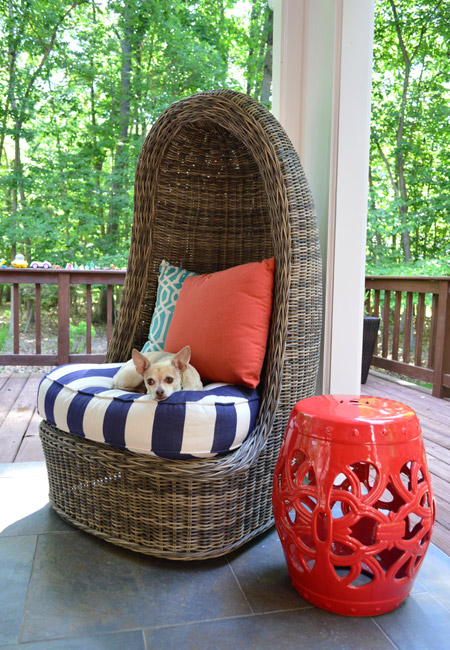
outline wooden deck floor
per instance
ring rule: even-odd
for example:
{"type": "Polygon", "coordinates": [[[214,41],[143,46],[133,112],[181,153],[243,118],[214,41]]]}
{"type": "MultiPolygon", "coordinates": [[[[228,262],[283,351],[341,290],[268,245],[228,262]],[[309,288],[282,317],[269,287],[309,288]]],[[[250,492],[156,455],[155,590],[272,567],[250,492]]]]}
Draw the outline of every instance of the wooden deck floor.
{"type": "Polygon", "coordinates": [[[388,398],[407,404],[415,411],[420,421],[424,443],[427,455],[428,466],[432,480],[432,484],[436,499],[437,510],[436,521],[432,537],[432,542],[450,556],[450,401],[436,398],[427,393],[411,388],[407,381],[399,383],[387,380],[378,373],[371,372],[365,385],[361,387],[361,394],[388,398]]]}
{"type": "Polygon", "coordinates": [[[38,386],[44,374],[36,372],[29,374],[13,372],[9,374],[0,373],[0,463],[36,461],[44,460],[42,449],[38,433],[38,426],[41,419],[36,411],[36,398],[38,386]]]}
{"type": "MultiPolygon", "coordinates": [[[[435,398],[427,393],[410,388],[407,383],[401,384],[392,382],[377,374],[370,373],[366,384],[361,387],[361,394],[388,398],[408,404],[417,414],[421,424],[433,486],[437,503],[437,519],[433,534],[433,542],[450,556],[450,401],[435,398]]],[[[44,460],[38,432],[40,418],[36,411],[36,396],[38,385],[42,377],[42,373],[21,374],[14,373],[0,374],[0,463],[38,461],[44,460]]]]}

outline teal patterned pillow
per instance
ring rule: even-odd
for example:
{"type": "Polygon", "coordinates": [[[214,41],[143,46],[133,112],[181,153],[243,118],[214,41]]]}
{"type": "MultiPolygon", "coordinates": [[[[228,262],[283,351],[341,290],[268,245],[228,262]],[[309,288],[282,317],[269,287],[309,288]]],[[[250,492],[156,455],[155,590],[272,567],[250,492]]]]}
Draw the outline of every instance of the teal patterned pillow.
{"type": "Polygon", "coordinates": [[[149,339],[142,348],[142,352],[163,351],[167,332],[172,318],[175,306],[177,300],[184,281],[187,277],[197,275],[197,274],[186,270],[182,268],[170,265],[166,260],[162,260],[159,269],[159,277],[156,303],[151,322],[149,333],[149,339]]]}

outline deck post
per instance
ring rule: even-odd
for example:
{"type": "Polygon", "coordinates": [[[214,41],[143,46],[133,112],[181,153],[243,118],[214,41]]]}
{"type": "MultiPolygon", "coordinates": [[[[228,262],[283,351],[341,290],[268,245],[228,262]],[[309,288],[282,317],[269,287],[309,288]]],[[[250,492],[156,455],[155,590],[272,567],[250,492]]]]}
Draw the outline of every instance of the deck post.
{"type": "Polygon", "coordinates": [[[442,397],[450,397],[450,281],[447,279],[447,308],[444,338],[443,364],[442,387],[442,397]]]}
{"type": "Polygon", "coordinates": [[[439,282],[438,307],[435,349],[435,362],[433,378],[433,385],[432,394],[436,397],[443,397],[444,393],[444,374],[450,372],[450,343],[446,338],[446,333],[450,324],[450,302],[448,298],[450,284],[448,280],[442,280],[439,282]]]}

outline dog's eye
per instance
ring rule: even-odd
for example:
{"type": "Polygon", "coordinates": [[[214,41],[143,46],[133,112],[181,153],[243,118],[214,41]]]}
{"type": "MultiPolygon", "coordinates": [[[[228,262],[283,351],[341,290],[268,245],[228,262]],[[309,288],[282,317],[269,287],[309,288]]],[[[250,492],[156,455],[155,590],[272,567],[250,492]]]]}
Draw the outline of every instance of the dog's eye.
{"type": "Polygon", "coordinates": [[[150,378],[150,379],[147,380],[147,384],[151,386],[154,385],[154,380],[150,378]]]}
{"type": "Polygon", "coordinates": [[[166,376],[166,383],[170,384],[173,383],[174,380],[173,377],[168,376],[167,378],[166,376]]]}

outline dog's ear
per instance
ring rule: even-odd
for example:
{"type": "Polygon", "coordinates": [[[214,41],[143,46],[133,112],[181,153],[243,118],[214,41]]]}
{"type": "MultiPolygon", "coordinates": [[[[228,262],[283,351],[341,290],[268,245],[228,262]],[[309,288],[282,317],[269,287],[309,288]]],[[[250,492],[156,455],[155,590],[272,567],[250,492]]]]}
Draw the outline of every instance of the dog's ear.
{"type": "Polygon", "coordinates": [[[151,365],[148,359],[141,353],[138,350],[134,349],[132,351],[132,359],[134,363],[136,370],[139,374],[144,375],[145,372],[151,365]]]}
{"type": "Polygon", "coordinates": [[[182,374],[186,370],[190,359],[191,353],[190,346],[186,346],[176,354],[172,359],[172,363],[182,374]]]}

